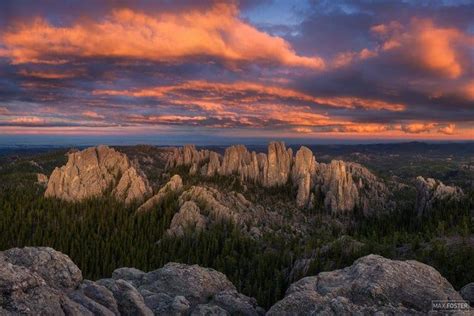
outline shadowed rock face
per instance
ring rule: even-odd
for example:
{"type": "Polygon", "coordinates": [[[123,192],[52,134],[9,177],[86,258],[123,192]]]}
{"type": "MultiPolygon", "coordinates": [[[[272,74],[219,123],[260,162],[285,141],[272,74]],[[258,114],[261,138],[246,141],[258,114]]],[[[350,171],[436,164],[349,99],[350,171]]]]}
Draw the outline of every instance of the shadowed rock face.
{"type": "Polygon", "coordinates": [[[381,181],[368,170],[359,164],[335,160],[328,164],[317,163],[312,151],[308,148],[303,146],[297,151],[295,156],[290,148],[286,148],[284,142],[271,142],[268,146],[268,154],[249,152],[245,146],[239,145],[228,147],[223,156],[211,151],[205,150],[198,151],[194,146],[189,145],[179,149],[175,149],[174,154],[170,156],[167,165],[171,167],[184,165],[190,167],[190,174],[199,174],[203,176],[213,176],[217,174],[223,176],[237,175],[241,181],[249,183],[257,183],[265,187],[272,187],[285,185],[291,182],[297,188],[296,203],[297,207],[311,207],[314,203],[314,192],[322,193],[324,207],[336,213],[353,211],[356,207],[360,209],[367,215],[378,209],[382,209],[388,198],[388,191],[383,182],[381,181]]]}
{"type": "MultiPolygon", "coordinates": [[[[67,256],[50,248],[38,247],[13,248],[0,253],[0,314],[11,315],[23,314],[32,315],[210,315],[264,315],[254,299],[239,293],[225,275],[215,270],[193,265],[169,263],[158,269],[147,273],[134,268],[119,268],[112,273],[112,277],[95,281],[83,280],[81,272],[67,256]]],[[[289,287],[284,298],[271,307],[266,315],[348,315],[353,314],[370,315],[381,312],[385,314],[425,314],[431,311],[431,300],[462,300],[461,296],[434,268],[415,261],[394,261],[375,255],[359,258],[349,267],[301,279],[289,287]]],[[[470,297],[470,292],[465,289],[465,294],[470,297]]]]}
{"type": "Polygon", "coordinates": [[[145,176],[138,171],[131,163],[125,154],[120,153],[109,147],[103,145],[96,147],[91,147],[79,152],[69,153],[67,164],[59,168],[55,168],[49,179],[47,188],[45,192],[45,197],[54,197],[70,201],[79,201],[88,198],[102,195],[108,190],[112,188],[112,194],[118,199],[127,203],[137,200],[140,201],[151,193],[151,189],[145,176]]]}
{"type": "Polygon", "coordinates": [[[237,292],[236,288],[222,273],[194,265],[169,263],[160,269],[148,273],[132,268],[121,268],[114,271],[112,278],[95,281],[82,280],[81,270],[65,255],[50,248],[38,247],[21,248],[15,248],[0,253],[0,315],[14,315],[20,314],[35,315],[201,315],[198,311],[209,310],[220,310],[225,314],[258,315],[259,309],[255,300],[237,292]]]}
{"type": "Polygon", "coordinates": [[[458,200],[464,195],[462,190],[458,187],[454,186],[450,186],[444,185],[441,181],[430,178],[426,179],[419,175],[416,179],[417,198],[416,205],[418,216],[420,216],[431,209],[434,203],[441,200],[452,199],[458,200]]]}
{"type": "Polygon", "coordinates": [[[474,282],[466,285],[460,290],[460,294],[463,298],[464,300],[468,301],[471,305],[472,307],[474,304],[474,282]]]}
{"type": "Polygon", "coordinates": [[[354,314],[369,315],[379,312],[390,314],[424,314],[431,311],[431,300],[462,300],[461,296],[454,289],[434,268],[416,261],[399,261],[391,260],[375,255],[370,255],[356,260],[353,265],[344,269],[327,272],[323,272],[316,276],[303,278],[290,286],[284,298],[269,309],[268,315],[307,315],[311,314],[338,315],[345,315],[354,314]]]}

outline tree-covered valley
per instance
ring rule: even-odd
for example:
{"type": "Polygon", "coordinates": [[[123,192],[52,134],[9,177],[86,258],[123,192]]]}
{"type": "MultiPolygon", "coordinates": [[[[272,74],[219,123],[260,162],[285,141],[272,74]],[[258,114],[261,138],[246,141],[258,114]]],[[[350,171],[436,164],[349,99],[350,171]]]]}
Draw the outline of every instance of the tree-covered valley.
{"type": "MultiPolygon", "coordinates": [[[[135,267],[147,271],[155,269],[171,261],[211,267],[226,274],[241,292],[255,298],[261,306],[268,308],[282,297],[291,283],[306,275],[314,275],[322,271],[330,271],[350,265],[355,259],[371,253],[395,259],[415,259],[433,266],[458,289],[474,280],[474,275],[471,268],[474,263],[474,225],[473,221],[474,195],[472,187],[463,186],[466,193],[461,200],[438,201],[426,215],[418,216],[415,209],[416,193],[408,184],[411,179],[402,179],[406,184],[394,195],[398,206],[391,211],[368,217],[356,211],[352,214],[335,214],[327,211],[318,203],[301,211],[304,219],[310,223],[304,234],[292,233],[291,227],[282,227],[274,231],[264,231],[257,237],[247,234],[231,221],[216,222],[200,232],[190,229],[180,236],[172,236],[166,233],[173,217],[179,211],[178,194],[170,193],[148,212],[136,213],[137,203],[125,204],[110,196],[97,197],[78,202],[70,202],[44,196],[45,187],[37,182],[37,173],[50,174],[55,167],[66,163],[65,150],[60,149],[37,153],[9,153],[2,156],[0,203],[0,250],[14,247],[33,246],[48,246],[69,255],[82,271],[85,277],[94,280],[111,274],[114,269],[125,266],[135,267]]],[[[296,190],[290,186],[283,186],[269,190],[257,185],[244,188],[237,177],[214,177],[203,180],[201,176],[189,175],[187,167],[179,167],[165,171],[164,161],[160,158],[164,149],[145,146],[119,148],[133,158],[153,157],[153,162],[143,167],[156,187],[163,185],[170,173],[181,174],[185,188],[202,182],[226,190],[230,189],[242,192],[252,201],[262,200],[271,206],[278,207],[291,226],[294,208],[283,209],[292,202],[296,190]]],[[[415,170],[423,167],[412,162],[406,162],[415,170]]],[[[470,179],[466,176],[462,181],[468,183],[470,179]]],[[[464,156],[461,163],[466,164],[464,156]]]]}

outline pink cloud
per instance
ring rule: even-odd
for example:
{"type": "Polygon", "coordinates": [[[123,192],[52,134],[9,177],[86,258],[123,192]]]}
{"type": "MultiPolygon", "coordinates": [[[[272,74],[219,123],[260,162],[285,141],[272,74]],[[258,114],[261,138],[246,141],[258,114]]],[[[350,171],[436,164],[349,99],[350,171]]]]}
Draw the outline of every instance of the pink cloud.
{"type": "Polygon", "coordinates": [[[464,72],[467,62],[463,60],[457,46],[472,43],[473,37],[455,28],[440,27],[434,24],[432,20],[414,18],[409,25],[402,25],[396,21],[385,24],[377,25],[372,28],[373,33],[381,39],[382,43],[380,49],[383,51],[394,51],[407,62],[413,65],[452,79],[457,78],[464,72]]]}
{"type": "Polygon", "coordinates": [[[229,101],[222,101],[223,97],[232,95],[237,99],[233,102],[255,104],[257,101],[268,100],[286,99],[330,106],[332,107],[353,109],[358,107],[366,109],[396,111],[402,111],[407,107],[401,103],[394,103],[381,100],[348,96],[322,97],[317,97],[284,87],[266,85],[250,82],[243,82],[225,83],[202,81],[189,81],[177,85],[133,90],[95,90],[92,94],[99,95],[120,95],[136,97],[152,97],[161,98],[167,96],[187,96],[191,92],[199,91],[203,93],[198,104],[203,104],[202,108],[207,110],[211,107],[222,111],[222,104],[229,101]],[[212,97],[214,102],[207,102],[206,95],[212,97]],[[217,105],[215,100],[220,100],[217,105]]]}
{"type": "Polygon", "coordinates": [[[84,117],[95,119],[103,119],[104,117],[104,116],[97,113],[98,112],[90,111],[86,111],[82,112],[82,114],[84,117]]]}

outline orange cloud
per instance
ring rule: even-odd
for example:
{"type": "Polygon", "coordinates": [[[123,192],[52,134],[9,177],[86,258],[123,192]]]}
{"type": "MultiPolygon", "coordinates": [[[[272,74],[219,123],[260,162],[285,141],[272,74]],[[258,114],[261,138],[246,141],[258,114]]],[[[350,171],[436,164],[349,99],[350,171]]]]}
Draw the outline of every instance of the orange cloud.
{"type": "Polygon", "coordinates": [[[104,116],[97,113],[98,112],[90,111],[86,111],[82,112],[82,114],[84,117],[95,119],[103,119],[104,117],[104,116]]]}
{"type": "Polygon", "coordinates": [[[463,86],[463,93],[469,100],[473,100],[474,102],[474,81],[471,81],[463,86]]]}
{"type": "Polygon", "coordinates": [[[375,123],[365,124],[354,124],[350,123],[345,126],[343,126],[340,128],[336,128],[335,131],[345,132],[356,133],[378,133],[387,131],[393,129],[390,125],[379,124],[375,123]]]}
{"type": "Polygon", "coordinates": [[[448,124],[447,126],[439,128],[438,130],[439,132],[447,135],[451,135],[454,134],[455,128],[455,124],[448,124]]]}
{"type": "Polygon", "coordinates": [[[110,57],[143,59],[155,61],[178,61],[185,58],[207,56],[221,59],[230,63],[237,62],[270,62],[284,65],[320,69],[324,68],[324,61],[318,57],[306,57],[297,55],[288,42],[282,38],[270,35],[257,29],[240,19],[235,5],[220,3],[206,11],[193,10],[186,12],[162,13],[151,15],[126,9],[116,10],[100,21],[81,20],[70,26],[60,27],[52,25],[39,17],[30,24],[24,24],[3,33],[2,38],[6,53],[15,64],[33,62],[60,63],[72,56],[91,57],[110,57]]]}
{"type": "Polygon", "coordinates": [[[332,65],[337,68],[338,67],[342,67],[350,64],[358,60],[364,60],[369,58],[376,57],[378,54],[377,50],[370,50],[366,48],[365,48],[358,52],[344,52],[337,54],[333,61],[332,60],[332,65]]]}
{"type": "Polygon", "coordinates": [[[435,128],[436,124],[434,123],[413,123],[409,124],[405,124],[401,126],[401,130],[408,133],[417,133],[428,132],[435,128]]]}
{"type": "Polygon", "coordinates": [[[403,26],[399,23],[394,21],[387,24],[377,25],[372,28],[373,33],[377,35],[383,41],[379,50],[386,51],[396,50],[406,60],[412,64],[440,74],[449,78],[457,78],[463,73],[463,62],[456,47],[459,44],[472,41],[471,37],[454,28],[437,27],[431,20],[414,18],[408,26],[403,26]]]}
{"type": "Polygon", "coordinates": [[[314,131],[310,128],[305,128],[299,127],[297,128],[293,128],[292,130],[298,133],[307,134],[311,133],[314,131]]]}
{"type": "Polygon", "coordinates": [[[27,77],[31,77],[43,79],[64,79],[71,78],[75,77],[78,73],[70,72],[66,72],[60,73],[54,72],[34,71],[28,71],[23,69],[18,72],[21,75],[27,77]]]}
{"type": "MultiPolygon", "coordinates": [[[[247,82],[224,83],[201,81],[189,81],[178,85],[134,90],[96,90],[92,92],[96,95],[120,95],[138,97],[164,97],[168,95],[184,94],[188,92],[198,91],[210,96],[215,100],[219,100],[224,96],[235,95],[238,103],[255,103],[262,100],[288,99],[340,108],[350,108],[348,109],[361,108],[375,110],[402,111],[407,107],[404,104],[356,97],[315,97],[292,89],[275,86],[270,86],[247,82]],[[254,97],[247,97],[247,95],[254,95],[254,97]]],[[[212,102],[202,107],[217,107],[221,109],[223,107],[212,102]]],[[[205,100],[206,96],[200,97],[200,99],[205,100]]]]}
{"type": "Polygon", "coordinates": [[[195,122],[206,120],[206,116],[196,116],[174,115],[152,115],[148,116],[142,115],[131,115],[127,118],[132,122],[137,123],[170,123],[195,122]]]}

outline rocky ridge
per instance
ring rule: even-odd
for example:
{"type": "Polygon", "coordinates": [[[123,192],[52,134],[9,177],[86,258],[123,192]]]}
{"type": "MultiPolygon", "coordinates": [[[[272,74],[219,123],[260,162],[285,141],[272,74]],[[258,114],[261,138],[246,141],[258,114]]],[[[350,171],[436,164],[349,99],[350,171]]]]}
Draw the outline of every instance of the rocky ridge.
{"type": "Polygon", "coordinates": [[[174,192],[180,192],[183,188],[183,183],[181,177],[178,175],[174,175],[157,193],[147,200],[138,208],[137,212],[144,212],[148,211],[161,202],[165,198],[167,194],[174,192]]]}
{"type": "MultiPolygon", "coordinates": [[[[81,271],[67,256],[50,248],[40,247],[25,247],[0,252],[0,315],[168,315],[262,315],[266,312],[259,307],[254,299],[241,294],[225,275],[212,269],[177,263],[168,263],[161,268],[147,273],[134,268],[120,268],[115,270],[110,278],[95,281],[83,280],[81,271]]],[[[351,314],[421,314],[431,313],[431,300],[462,300],[461,296],[434,268],[415,261],[394,261],[375,255],[359,258],[350,267],[300,279],[289,287],[284,298],[270,308],[266,315],[351,314]]]]}
{"type": "Polygon", "coordinates": [[[110,189],[113,196],[126,203],[130,203],[134,201],[143,201],[145,197],[151,194],[151,188],[145,175],[141,173],[137,167],[132,164],[125,154],[116,151],[108,146],[101,145],[96,147],[91,147],[80,151],[69,153],[67,164],[59,168],[55,168],[49,179],[45,193],[45,197],[53,197],[70,201],[78,201],[97,196],[101,196],[110,189]]]}
{"type": "Polygon", "coordinates": [[[441,181],[431,178],[426,179],[421,176],[418,176],[415,181],[415,184],[417,192],[416,209],[419,217],[430,210],[437,201],[450,199],[459,200],[464,194],[461,188],[454,186],[450,186],[444,185],[441,181]]]}
{"type": "MultiPolygon", "coordinates": [[[[187,231],[202,231],[217,223],[226,223],[231,222],[236,225],[244,232],[250,233],[252,237],[259,237],[263,232],[272,230],[276,227],[283,227],[287,222],[282,214],[274,212],[259,204],[250,202],[242,193],[232,191],[219,189],[209,185],[203,184],[184,187],[182,178],[178,175],[174,175],[158,192],[157,194],[149,199],[137,209],[137,213],[150,211],[164,199],[169,193],[177,193],[178,204],[179,208],[173,217],[169,228],[166,233],[170,236],[181,236],[187,231]]],[[[298,222],[304,223],[308,221],[300,217],[304,214],[294,214],[295,221],[293,225],[296,231],[305,232],[304,228],[298,222]]]]}
{"type": "Polygon", "coordinates": [[[0,253],[0,315],[15,315],[19,314],[30,315],[206,315],[213,311],[220,315],[238,314],[245,315],[258,315],[264,313],[255,300],[238,292],[233,284],[220,272],[195,265],[169,263],[157,270],[146,273],[135,268],[121,268],[114,271],[111,278],[95,281],[83,280],[81,271],[67,256],[48,247],[12,249],[0,253]]]}
{"type": "Polygon", "coordinates": [[[243,183],[256,183],[266,187],[282,186],[291,183],[297,189],[296,202],[298,207],[310,207],[316,202],[315,197],[317,192],[322,194],[324,207],[335,213],[346,212],[351,212],[357,207],[367,214],[382,208],[388,198],[388,191],[384,183],[360,164],[334,160],[330,164],[318,163],[310,149],[304,146],[299,149],[294,157],[292,148],[286,148],[284,142],[271,142],[268,146],[268,154],[251,152],[244,145],[237,145],[228,147],[223,155],[207,150],[197,150],[194,145],[187,145],[181,148],[176,148],[166,164],[168,169],[181,166],[188,166],[190,174],[211,177],[216,175],[225,176],[236,175],[243,183]]]}

